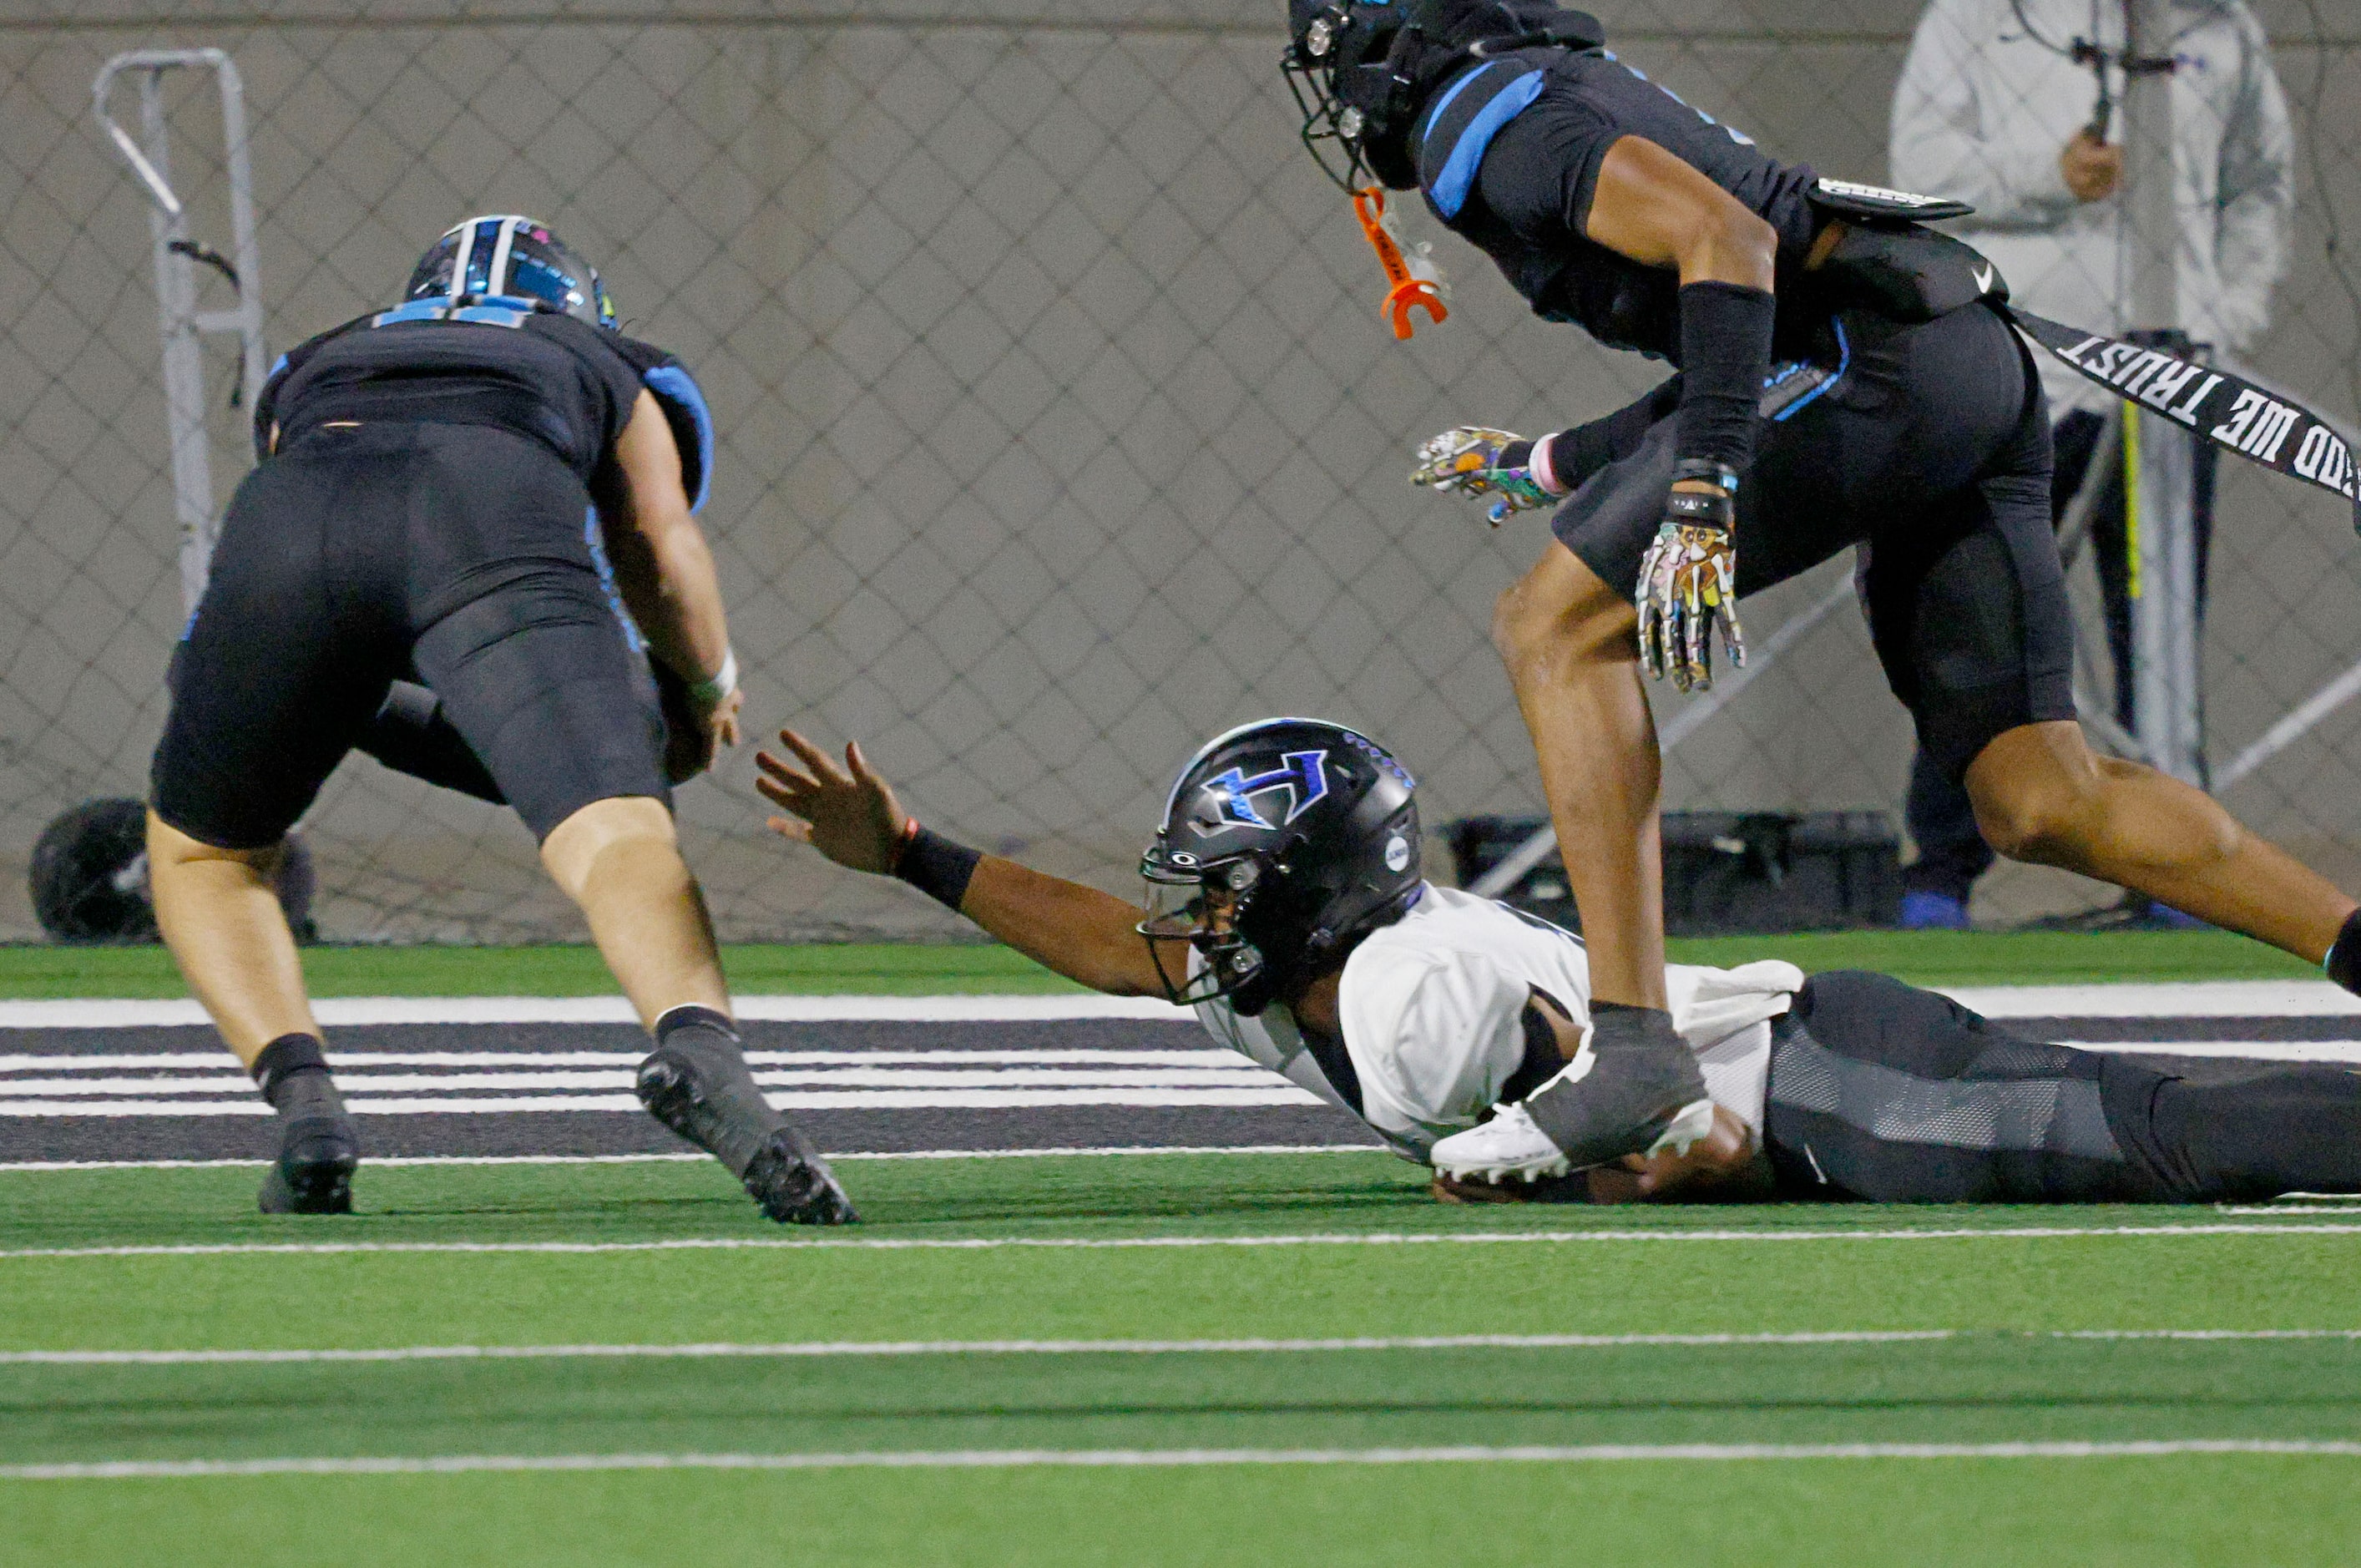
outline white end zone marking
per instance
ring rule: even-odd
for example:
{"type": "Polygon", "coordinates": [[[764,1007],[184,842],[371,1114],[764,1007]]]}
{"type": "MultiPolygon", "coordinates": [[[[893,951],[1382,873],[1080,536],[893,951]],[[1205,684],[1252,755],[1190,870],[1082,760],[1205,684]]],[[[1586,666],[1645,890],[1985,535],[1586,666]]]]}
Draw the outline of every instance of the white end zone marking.
{"type": "MultiPolygon", "coordinates": [[[[1193,1025],[1193,1014],[1161,1000],[1079,993],[1047,995],[963,995],[892,996],[837,994],[741,996],[732,1003],[740,1021],[976,1023],[1127,1020],[1193,1025]]],[[[350,997],[320,999],[313,1003],[317,1020],[327,1027],[404,1025],[598,1024],[637,1025],[637,1015],[621,996],[546,997],[350,997]]],[[[209,1020],[194,1000],[71,1000],[0,1002],[0,1028],[115,1028],[205,1025],[209,1020]]]]}
{"type": "Polygon", "coordinates": [[[862,1453],[520,1455],[112,1461],[0,1466],[0,1480],[103,1480],[261,1476],[676,1470],[794,1471],[868,1468],[1170,1467],[1226,1465],[1312,1465],[1482,1463],[1586,1463],[2147,1458],[2194,1454],[2361,1457],[2361,1442],[2299,1439],[2170,1439],[2120,1442],[2050,1441],[1973,1443],[1707,1444],[1322,1449],[1184,1449],[879,1451],[862,1453]]]}
{"type": "Polygon", "coordinates": [[[1947,987],[1935,989],[1988,1017],[2117,1017],[2323,1016],[2361,1015],[2361,998],[2324,980],[2261,981],[1984,987],[1947,987]]]}
{"type": "MultiPolygon", "coordinates": [[[[2361,1016],[2361,999],[2324,981],[2265,981],[1937,988],[1990,1017],[2361,1016]]],[[[1099,1020],[1191,1024],[1191,1014],[1159,1000],[1062,992],[1050,995],[750,995],[735,1000],[740,1019],[759,1022],[887,1022],[954,1023],[1099,1020]]],[[[620,996],[582,997],[327,998],[314,1003],[319,1021],[329,1027],[398,1025],[633,1024],[634,1014],[620,996]]],[[[0,1002],[0,1028],[112,1028],[204,1025],[206,1017],[193,1000],[83,1000],[0,1002]]]]}
{"type": "MultiPolygon", "coordinates": [[[[1117,1157],[1121,1156],[1285,1155],[1362,1154],[1392,1156],[1392,1151],[1378,1144],[1049,1147],[1001,1149],[894,1151],[828,1153],[829,1162],[1117,1157]]],[[[712,1157],[700,1152],[597,1155],[447,1156],[368,1157],[368,1168],[533,1165],[608,1165],[656,1163],[702,1164],[712,1157]]],[[[0,1164],[0,1173],[129,1169],[261,1168],[269,1162],[258,1159],[134,1161],[56,1161],[0,1164]]],[[[2259,1208],[2239,1212],[2277,1212],[2259,1208]]]]}

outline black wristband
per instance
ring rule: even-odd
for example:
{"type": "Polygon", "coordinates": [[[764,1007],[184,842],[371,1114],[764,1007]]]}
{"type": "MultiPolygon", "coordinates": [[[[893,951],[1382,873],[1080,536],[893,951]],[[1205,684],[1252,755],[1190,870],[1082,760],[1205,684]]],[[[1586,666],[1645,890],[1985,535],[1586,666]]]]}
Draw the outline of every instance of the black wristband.
{"type": "Polygon", "coordinates": [[[1677,456],[1711,461],[1741,475],[1750,464],[1763,386],[1768,371],[1776,304],[1770,291],[1716,280],[1685,284],[1678,291],[1683,389],[1675,420],[1677,456]]]}
{"type": "Polygon", "coordinates": [[[983,852],[957,843],[916,824],[894,867],[893,875],[959,913],[970,881],[983,852]]]}
{"type": "Polygon", "coordinates": [[[2328,979],[2347,991],[2361,994],[2361,910],[2356,910],[2345,922],[2323,961],[2323,971],[2328,979]]]}
{"type": "Polygon", "coordinates": [[[1734,503],[1728,494],[1672,490],[1666,497],[1666,518],[1678,522],[1727,530],[1734,526],[1734,503]]]}

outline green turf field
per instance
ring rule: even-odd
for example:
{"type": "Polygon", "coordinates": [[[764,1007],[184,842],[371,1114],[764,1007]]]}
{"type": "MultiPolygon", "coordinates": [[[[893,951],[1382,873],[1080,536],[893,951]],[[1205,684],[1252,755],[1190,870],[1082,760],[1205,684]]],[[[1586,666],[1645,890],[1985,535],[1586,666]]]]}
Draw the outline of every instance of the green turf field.
{"type": "Polygon", "coordinates": [[[1452,1209],[1430,1202],[1416,1170],[1380,1154],[848,1160],[865,1225],[830,1234],[768,1227],[708,1163],[375,1166],[352,1219],[271,1221],[250,1212],[254,1167],[0,1172],[0,1465],[382,1459],[401,1472],[0,1480],[0,1563],[2324,1563],[2351,1562],[2361,1532],[2361,1340],[2322,1332],[2361,1329],[2361,1209],[2328,1203],[2264,1212],[2144,1209],[1452,1209]],[[423,1471],[423,1461],[524,1464],[690,1454],[737,1466],[824,1463],[842,1468],[423,1471]],[[29,1361],[25,1352],[403,1351],[445,1353],[368,1359],[29,1361]],[[2345,1444],[2345,1453],[2187,1453],[2190,1442],[2345,1444]],[[1655,1343],[1406,1343],[1483,1336],[1659,1336],[1655,1343]],[[538,1347],[533,1355],[448,1354],[452,1347],[538,1347]],[[1905,1458],[1798,1454],[1857,1444],[1905,1458]]]}
{"type": "MultiPolygon", "coordinates": [[[[1675,960],[1717,965],[1782,957],[1809,970],[1872,968],[1923,985],[2022,984],[2319,977],[2316,969],[2242,938],[2214,931],[2091,934],[1872,931],[1681,940],[1670,944],[1675,960]]],[[[841,992],[884,994],[1060,992],[1078,988],[999,945],[749,945],[724,950],[730,982],[742,993],[841,992]]],[[[317,995],[567,995],[609,993],[614,987],[593,949],[576,946],[507,948],[323,946],[305,950],[306,972],[317,995]]],[[[0,997],[179,997],[186,991],[163,948],[0,946],[0,997]]]]}

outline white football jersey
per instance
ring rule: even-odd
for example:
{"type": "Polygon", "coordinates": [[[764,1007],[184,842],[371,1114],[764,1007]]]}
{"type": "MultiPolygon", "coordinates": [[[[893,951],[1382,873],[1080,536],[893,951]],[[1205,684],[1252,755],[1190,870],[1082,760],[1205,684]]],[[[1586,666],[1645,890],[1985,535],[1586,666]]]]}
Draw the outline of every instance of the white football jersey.
{"type": "MultiPolygon", "coordinates": [[[[1590,990],[1587,953],[1578,938],[1501,903],[1429,884],[1405,917],[1367,938],[1348,959],[1340,984],[1339,1011],[1345,1047],[1360,1088],[1362,1119],[1407,1157],[1423,1160],[1433,1142],[1475,1124],[1525,1059],[1524,1010],[1536,990],[1548,995],[1587,1034],[1590,990]]],[[[1794,965],[1767,959],[1729,970],[1668,964],[1666,989],[1675,1023],[1698,1055],[1709,1095],[1761,1136],[1772,1018],[1784,1013],[1805,977],[1794,965]]],[[[1242,1017],[1218,999],[1196,1008],[1201,1022],[1217,1039],[1344,1109],[1354,1109],[1312,1059],[1285,1007],[1274,1003],[1257,1018],[1242,1017]]]]}

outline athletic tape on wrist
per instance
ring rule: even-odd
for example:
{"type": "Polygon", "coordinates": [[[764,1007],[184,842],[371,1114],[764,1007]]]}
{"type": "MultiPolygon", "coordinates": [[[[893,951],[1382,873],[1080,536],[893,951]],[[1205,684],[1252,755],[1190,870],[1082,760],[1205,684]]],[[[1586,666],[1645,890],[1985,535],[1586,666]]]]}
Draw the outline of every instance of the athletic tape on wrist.
{"type": "Polygon", "coordinates": [[[914,817],[906,831],[906,839],[891,874],[959,913],[971,880],[983,852],[960,844],[918,825],[914,817]]]}
{"type": "Polygon", "coordinates": [[[733,649],[725,649],[724,662],[719,672],[709,678],[694,683],[689,687],[690,696],[703,709],[709,711],[737,689],[739,672],[733,649]]]}

